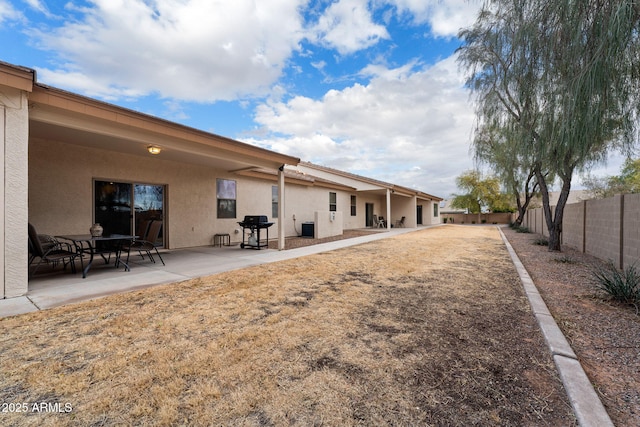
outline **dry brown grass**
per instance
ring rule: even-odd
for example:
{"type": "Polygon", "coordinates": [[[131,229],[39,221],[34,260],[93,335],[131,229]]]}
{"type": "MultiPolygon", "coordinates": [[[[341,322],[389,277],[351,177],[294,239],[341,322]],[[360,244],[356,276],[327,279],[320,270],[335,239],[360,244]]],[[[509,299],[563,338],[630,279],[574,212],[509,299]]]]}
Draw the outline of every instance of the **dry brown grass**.
{"type": "Polygon", "coordinates": [[[0,402],[69,402],[74,410],[64,414],[0,414],[1,425],[224,425],[257,426],[280,425],[573,425],[575,421],[510,259],[495,228],[448,226],[408,234],[335,251],[121,295],[2,320],[0,402]]]}

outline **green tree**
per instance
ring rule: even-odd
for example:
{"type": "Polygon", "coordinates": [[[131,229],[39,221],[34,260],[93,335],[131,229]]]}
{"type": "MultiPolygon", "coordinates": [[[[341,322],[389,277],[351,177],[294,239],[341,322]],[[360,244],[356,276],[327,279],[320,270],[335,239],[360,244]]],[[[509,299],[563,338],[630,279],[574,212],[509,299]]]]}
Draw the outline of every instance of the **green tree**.
{"type": "Polygon", "coordinates": [[[500,183],[498,178],[491,176],[484,179],[479,171],[473,170],[468,171],[457,177],[456,182],[457,187],[463,191],[463,194],[454,194],[451,206],[460,209],[465,209],[470,213],[479,215],[484,207],[492,211],[496,210],[503,211],[508,208],[508,204],[500,190],[500,183]]]}
{"type": "Polygon", "coordinates": [[[583,178],[583,184],[592,195],[597,198],[603,198],[612,197],[617,194],[623,194],[640,193],[640,159],[633,160],[628,158],[625,162],[621,170],[621,174],[617,175],[600,178],[589,175],[583,178]]]}
{"type": "Polygon", "coordinates": [[[640,193],[640,159],[633,160],[628,158],[622,168],[620,178],[625,184],[626,191],[629,193],[640,193]]]}
{"type": "Polygon", "coordinates": [[[520,226],[530,202],[537,194],[538,186],[533,165],[531,160],[512,148],[516,143],[511,139],[519,136],[506,128],[486,126],[476,131],[473,143],[476,162],[490,166],[510,195],[510,200],[504,202],[505,207],[495,209],[505,209],[501,211],[514,211],[511,201],[515,199],[517,216],[514,224],[520,226]]]}
{"type": "Polygon", "coordinates": [[[509,133],[514,155],[527,160],[534,173],[541,192],[549,236],[549,250],[559,250],[563,215],[574,173],[589,168],[605,158],[612,147],[628,147],[634,143],[635,118],[637,113],[638,66],[638,43],[640,7],[635,0],[493,0],[486,3],[474,25],[459,34],[464,43],[460,51],[460,62],[469,72],[468,83],[475,95],[479,130],[492,126],[509,133]],[[549,188],[555,179],[559,180],[561,192],[554,212],[549,204],[549,188]]]}

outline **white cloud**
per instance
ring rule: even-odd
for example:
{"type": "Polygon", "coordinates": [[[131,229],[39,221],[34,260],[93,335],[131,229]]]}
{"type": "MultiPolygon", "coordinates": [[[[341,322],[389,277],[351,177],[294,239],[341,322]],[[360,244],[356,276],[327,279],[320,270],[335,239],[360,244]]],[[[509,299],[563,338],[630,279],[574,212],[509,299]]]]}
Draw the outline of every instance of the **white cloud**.
{"type": "Polygon", "coordinates": [[[342,55],[349,54],[373,46],[381,39],[388,39],[389,35],[385,27],[374,23],[368,5],[368,0],[340,0],[328,7],[316,25],[312,27],[310,38],[314,41],[327,47],[335,49],[342,55]]]}
{"type": "Polygon", "coordinates": [[[42,1],[38,0],[22,0],[24,1],[32,8],[41,13],[42,13],[47,16],[50,16],[50,14],[46,6],[47,5],[44,5],[42,1]]]}
{"type": "Polygon", "coordinates": [[[470,134],[474,116],[453,56],[428,68],[408,70],[406,66],[398,69],[368,68],[366,72],[374,75],[368,85],[355,84],[342,90],[329,90],[320,101],[298,95],[287,102],[271,102],[258,106],[254,120],[271,132],[272,138],[247,141],[314,162],[415,188],[444,197],[455,191],[455,178],[461,171],[472,167],[469,152],[470,134]]]}
{"type": "MultiPolygon", "coordinates": [[[[450,187],[460,172],[471,167],[468,148],[473,116],[454,59],[449,58],[428,68],[417,59],[400,66],[368,65],[357,74],[361,83],[326,91],[321,99],[289,95],[286,90],[303,84],[307,65],[326,77],[324,84],[335,81],[334,74],[354,76],[352,68],[338,73],[324,51],[307,46],[307,52],[299,51],[302,40],[332,50],[344,56],[373,46],[390,37],[385,25],[394,25],[393,12],[402,14],[418,26],[428,23],[434,36],[453,37],[461,27],[472,23],[479,5],[477,0],[340,0],[333,2],[312,2],[308,0],[231,1],[195,0],[92,0],[88,2],[66,4],[67,20],[50,19],[32,26],[31,32],[39,46],[59,60],[40,63],[37,69],[40,82],[112,101],[158,96],[164,105],[167,119],[183,119],[189,117],[179,102],[190,101],[209,103],[220,100],[232,100],[248,104],[267,94],[269,101],[256,108],[255,121],[270,138],[247,141],[308,160],[420,189],[445,197],[456,189],[450,187]],[[285,80],[293,75],[298,79],[295,84],[285,80]],[[303,57],[309,62],[296,62],[303,57]]],[[[0,0],[0,21],[10,13],[16,13],[5,0],[0,0]]],[[[43,0],[25,0],[35,8],[45,12],[43,0]]],[[[374,64],[386,64],[383,52],[371,52],[382,57],[374,64]]]]}
{"type": "Polygon", "coordinates": [[[476,20],[478,12],[482,4],[482,0],[388,0],[397,7],[400,13],[410,13],[413,17],[414,22],[418,24],[427,23],[431,26],[431,31],[434,36],[445,37],[455,37],[461,28],[469,26],[476,20]]]}
{"type": "Polygon", "coordinates": [[[68,62],[46,72],[47,83],[97,95],[116,97],[129,88],[134,88],[141,93],[156,93],[163,97],[205,102],[234,99],[238,97],[263,93],[280,77],[283,67],[303,36],[299,7],[304,0],[272,0],[267,3],[248,0],[236,0],[232,2],[215,2],[204,0],[159,0],[152,2],[140,0],[95,0],[92,7],[83,9],[83,21],[66,21],[63,26],[49,31],[34,31],[44,48],[56,51],[68,62]],[[85,78],[69,81],[68,72],[91,77],[90,88],[85,78]]]}
{"type": "Polygon", "coordinates": [[[19,20],[22,18],[22,14],[14,8],[11,3],[4,0],[0,0],[0,24],[6,21],[10,21],[19,20]]]}

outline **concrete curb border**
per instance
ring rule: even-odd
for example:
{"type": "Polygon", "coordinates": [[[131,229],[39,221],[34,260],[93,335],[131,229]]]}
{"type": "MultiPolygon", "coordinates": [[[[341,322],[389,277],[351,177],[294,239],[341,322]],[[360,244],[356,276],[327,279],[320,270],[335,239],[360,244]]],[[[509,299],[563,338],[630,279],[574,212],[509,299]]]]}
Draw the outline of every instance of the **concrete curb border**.
{"type": "Polygon", "coordinates": [[[600,399],[594,389],[592,384],[583,369],[577,357],[549,311],[529,274],[501,229],[497,227],[519,275],[533,312],[550,350],[578,422],[581,427],[597,427],[614,426],[600,399]]]}

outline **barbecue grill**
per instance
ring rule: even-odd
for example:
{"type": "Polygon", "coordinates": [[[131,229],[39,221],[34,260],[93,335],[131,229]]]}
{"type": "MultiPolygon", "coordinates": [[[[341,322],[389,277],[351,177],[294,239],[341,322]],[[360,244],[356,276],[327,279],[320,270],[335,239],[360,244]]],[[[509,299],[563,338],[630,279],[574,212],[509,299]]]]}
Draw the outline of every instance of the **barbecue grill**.
{"type": "Polygon", "coordinates": [[[243,229],[243,240],[241,244],[241,248],[245,248],[245,247],[257,249],[268,246],[268,228],[272,226],[274,223],[268,221],[268,217],[265,215],[246,215],[244,220],[238,223],[243,229]],[[266,229],[266,240],[261,241],[260,234],[262,229],[266,229]],[[245,230],[248,229],[250,234],[245,244],[245,230]]]}

